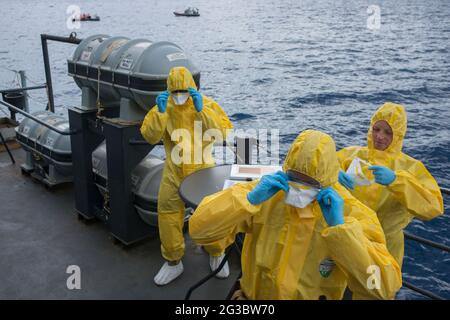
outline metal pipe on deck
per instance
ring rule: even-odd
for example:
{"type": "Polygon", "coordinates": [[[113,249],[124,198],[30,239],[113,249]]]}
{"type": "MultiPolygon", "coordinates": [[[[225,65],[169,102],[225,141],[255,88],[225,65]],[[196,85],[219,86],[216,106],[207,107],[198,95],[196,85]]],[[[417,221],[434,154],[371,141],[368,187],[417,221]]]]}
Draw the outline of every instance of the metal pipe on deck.
{"type": "Polygon", "coordinates": [[[44,126],[50,129],[51,130],[56,132],[62,135],[72,135],[77,133],[79,131],[74,130],[64,131],[52,126],[38,118],[6,102],[2,101],[0,101],[0,105],[1,104],[16,112],[21,114],[44,126]]]}
{"type": "Polygon", "coordinates": [[[45,73],[47,88],[48,101],[48,105],[47,110],[53,112],[55,111],[52,82],[51,75],[47,40],[49,40],[73,44],[78,44],[83,40],[76,38],[76,33],[72,32],[69,37],[63,37],[44,34],[41,34],[41,41],[43,54],[45,73]]]}
{"type": "Polygon", "coordinates": [[[28,87],[25,87],[9,89],[0,90],[0,93],[8,93],[19,92],[31,90],[40,89],[46,88],[46,85],[44,84],[40,85],[28,87]]]}

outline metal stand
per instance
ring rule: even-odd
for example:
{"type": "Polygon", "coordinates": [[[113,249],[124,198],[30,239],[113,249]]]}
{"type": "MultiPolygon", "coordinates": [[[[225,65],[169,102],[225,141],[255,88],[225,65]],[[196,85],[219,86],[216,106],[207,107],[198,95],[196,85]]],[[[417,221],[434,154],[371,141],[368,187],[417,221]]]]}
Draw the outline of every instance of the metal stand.
{"type": "Polygon", "coordinates": [[[92,169],[92,153],[104,139],[101,127],[96,127],[96,110],[90,111],[86,111],[75,108],[68,109],[70,128],[78,131],[71,138],[72,159],[73,167],[75,199],[75,208],[78,214],[87,219],[93,219],[98,215],[97,211],[102,210],[103,204],[103,199],[95,184],[92,169]]]}
{"type": "MultiPolygon", "coordinates": [[[[137,140],[142,141],[139,125],[124,125],[105,119],[101,120],[96,117],[97,110],[82,110],[78,108],[70,108],[69,113],[70,128],[78,132],[71,137],[75,195],[75,207],[78,214],[87,219],[98,218],[107,224],[112,235],[121,242],[128,245],[157,233],[157,229],[153,228],[144,222],[136,212],[132,190],[131,172],[152,149],[154,145],[130,143],[137,140]],[[106,200],[100,193],[95,183],[92,165],[92,153],[105,138],[106,143],[108,175],[107,186],[107,195],[106,200]]],[[[112,118],[118,115],[118,108],[106,108],[103,113],[107,118],[112,118]]]]}
{"type": "Polygon", "coordinates": [[[142,140],[139,125],[130,125],[130,126],[118,124],[106,120],[103,122],[104,128],[104,134],[106,139],[108,178],[108,187],[110,198],[110,214],[108,223],[112,235],[126,245],[133,243],[150,236],[156,234],[157,230],[144,223],[136,211],[134,204],[134,198],[132,192],[131,172],[148,153],[152,150],[154,146],[149,144],[141,145],[130,144],[129,142],[137,139],[142,140]]]}

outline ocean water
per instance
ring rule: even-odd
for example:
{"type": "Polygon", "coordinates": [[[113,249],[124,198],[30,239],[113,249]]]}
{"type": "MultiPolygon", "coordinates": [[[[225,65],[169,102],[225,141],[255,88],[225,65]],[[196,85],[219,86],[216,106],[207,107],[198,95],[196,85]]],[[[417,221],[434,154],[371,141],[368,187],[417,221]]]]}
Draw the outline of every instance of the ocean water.
{"type": "MultiPolygon", "coordinates": [[[[138,0],[127,3],[118,0],[84,1],[68,1],[30,0],[14,1],[0,0],[0,88],[10,87],[16,83],[15,74],[7,69],[26,69],[29,85],[45,82],[40,41],[40,33],[68,36],[74,30],[80,38],[99,33],[149,39],[153,41],[168,40],[182,46],[202,71],[202,92],[218,101],[230,116],[237,129],[276,128],[280,130],[280,153],[283,157],[297,134],[307,128],[321,129],[333,136],[338,147],[364,144],[371,115],[385,100],[404,104],[408,113],[408,128],[403,151],[424,162],[442,187],[450,187],[450,136],[449,132],[450,100],[450,2],[444,0],[360,1],[310,1],[292,0],[242,1],[234,0],[212,1],[138,0]],[[78,30],[67,29],[66,21],[69,17],[67,10],[70,5],[78,5],[82,12],[98,13],[101,22],[84,22],[78,30]],[[372,4],[380,7],[380,29],[373,30],[367,27],[371,14],[367,10],[372,4]],[[188,6],[197,6],[202,16],[196,18],[175,17],[171,11],[182,10],[188,6]]],[[[407,240],[405,249],[404,280],[450,299],[450,255],[407,240]]],[[[66,58],[70,58],[76,46],[51,42],[49,47],[57,113],[66,114],[66,108],[80,103],[80,90],[67,74],[66,58]]],[[[449,245],[449,197],[444,196],[446,214],[430,222],[414,221],[407,229],[413,233],[449,245]]],[[[46,102],[45,91],[30,91],[30,104],[33,111],[42,110],[46,102]]],[[[404,288],[398,296],[402,299],[424,299],[420,296],[404,288]]]]}

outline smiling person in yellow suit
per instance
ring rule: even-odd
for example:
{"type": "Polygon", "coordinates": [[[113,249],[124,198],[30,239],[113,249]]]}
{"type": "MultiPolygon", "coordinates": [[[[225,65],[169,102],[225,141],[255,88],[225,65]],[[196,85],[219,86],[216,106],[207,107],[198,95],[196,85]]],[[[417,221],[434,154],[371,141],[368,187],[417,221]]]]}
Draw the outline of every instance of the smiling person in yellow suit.
{"type": "MultiPolygon", "coordinates": [[[[159,95],[156,100],[157,105],[148,112],[141,127],[141,134],[149,144],[155,144],[162,140],[164,144],[166,159],[158,196],[158,223],[161,242],[162,255],[166,261],[154,279],[156,285],[166,285],[181,275],[184,269],[181,259],[184,254],[185,244],[182,230],[184,222],[185,206],[178,192],[180,184],[184,177],[200,169],[214,166],[214,160],[212,156],[212,142],[203,140],[203,134],[209,129],[217,129],[225,140],[227,130],[233,127],[224,110],[212,99],[199,93],[190,71],[184,67],[176,67],[171,69],[167,81],[167,90],[159,95]],[[183,146],[181,152],[183,159],[175,161],[173,152],[178,145],[171,139],[179,137],[177,132],[180,133],[183,146]],[[195,122],[200,123],[202,137],[196,140],[194,134],[195,122]],[[200,163],[195,158],[195,152],[200,149],[200,163]],[[187,154],[187,161],[184,159],[187,154]]],[[[209,252],[211,269],[215,270],[224,257],[223,248],[218,244],[212,244],[204,248],[209,252]]],[[[216,276],[223,278],[228,277],[229,271],[228,264],[216,276]]]]}
{"type": "Polygon", "coordinates": [[[203,199],[191,218],[189,224],[191,238],[199,244],[207,245],[220,241],[231,241],[238,232],[246,233],[241,257],[242,273],[240,284],[243,295],[249,299],[342,299],[346,286],[350,288],[355,299],[392,299],[401,286],[401,272],[397,263],[387,250],[383,231],[375,213],[352,196],[338,181],[339,164],[333,139],[320,131],[306,130],[299,135],[290,148],[281,171],[249,183],[240,183],[203,199]],[[302,201],[302,208],[285,203],[286,192],[289,188],[288,170],[293,170],[317,180],[321,186],[316,198],[309,197],[309,201],[302,201]]]}
{"type": "Polygon", "coordinates": [[[403,153],[402,147],[407,125],[407,118],[405,110],[402,105],[387,102],[376,111],[371,120],[367,138],[368,143],[367,147],[354,146],[345,148],[338,152],[338,156],[342,170],[339,175],[339,182],[350,190],[355,197],[376,212],[385,233],[388,249],[402,267],[404,253],[404,238],[403,231],[415,216],[423,220],[429,220],[443,214],[443,201],[439,186],[432,176],[421,162],[403,153]],[[366,186],[356,186],[353,178],[344,172],[356,157],[366,161],[373,165],[368,168],[372,172],[376,183],[366,186]]]}

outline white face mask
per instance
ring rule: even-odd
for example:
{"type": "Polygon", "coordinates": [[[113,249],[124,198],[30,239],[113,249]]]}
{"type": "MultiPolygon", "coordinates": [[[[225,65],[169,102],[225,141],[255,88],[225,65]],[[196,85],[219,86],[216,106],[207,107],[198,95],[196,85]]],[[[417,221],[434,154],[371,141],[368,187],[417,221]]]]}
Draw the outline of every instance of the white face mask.
{"type": "Polygon", "coordinates": [[[188,94],[190,93],[175,93],[177,94],[172,94],[172,98],[175,104],[177,105],[181,105],[185,104],[185,103],[188,99],[190,95],[188,94]]]}
{"type": "Polygon", "coordinates": [[[286,204],[299,208],[304,208],[316,199],[319,189],[309,186],[295,182],[289,181],[289,190],[286,196],[285,201],[286,204]]]}
{"type": "Polygon", "coordinates": [[[370,179],[365,175],[363,171],[363,167],[367,167],[371,165],[371,164],[357,157],[352,160],[352,161],[346,172],[349,176],[350,175],[353,179],[354,177],[355,185],[360,186],[367,186],[372,185],[374,181],[370,179]]]}

